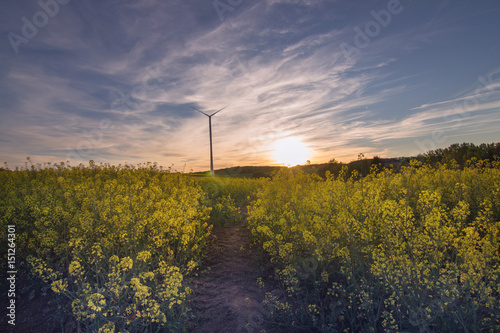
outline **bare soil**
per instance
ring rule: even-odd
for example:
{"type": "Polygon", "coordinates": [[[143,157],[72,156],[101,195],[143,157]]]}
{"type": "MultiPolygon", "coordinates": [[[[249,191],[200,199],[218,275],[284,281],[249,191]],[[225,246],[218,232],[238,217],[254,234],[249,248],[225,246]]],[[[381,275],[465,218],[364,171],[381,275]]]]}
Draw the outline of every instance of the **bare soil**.
{"type": "Polygon", "coordinates": [[[186,326],[188,332],[204,333],[215,332],[273,332],[273,330],[266,326],[265,312],[261,304],[264,298],[265,291],[259,288],[257,284],[257,279],[264,271],[260,268],[258,255],[250,250],[249,231],[246,227],[245,221],[234,225],[215,227],[213,231],[215,247],[211,249],[204,266],[210,268],[201,272],[193,281],[193,289],[194,295],[190,303],[193,315],[191,319],[187,321],[186,326]]]}

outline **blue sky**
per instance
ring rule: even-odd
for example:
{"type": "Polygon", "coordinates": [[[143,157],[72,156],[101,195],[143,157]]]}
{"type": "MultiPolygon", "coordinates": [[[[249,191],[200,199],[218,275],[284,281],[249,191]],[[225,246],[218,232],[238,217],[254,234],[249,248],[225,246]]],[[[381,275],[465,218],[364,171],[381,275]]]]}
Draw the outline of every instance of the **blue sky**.
{"type": "Polygon", "coordinates": [[[12,166],[23,165],[28,155],[35,162],[82,162],[137,163],[150,161],[179,170],[207,170],[209,166],[208,120],[191,107],[208,112],[230,105],[213,118],[215,168],[249,165],[267,165],[279,163],[273,157],[274,143],[287,138],[300,141],[309,149],[311,163],[322,163],[334,158],[348,163],[359,155],[389,157],[413,155],[459,142],[500,142],[500,3],[496,1],[443,1],[239,0],[194,1],[122,0],[79,1],[63,0],[21,0],[3,3],[0,18],[0,160],[12,166]]]}

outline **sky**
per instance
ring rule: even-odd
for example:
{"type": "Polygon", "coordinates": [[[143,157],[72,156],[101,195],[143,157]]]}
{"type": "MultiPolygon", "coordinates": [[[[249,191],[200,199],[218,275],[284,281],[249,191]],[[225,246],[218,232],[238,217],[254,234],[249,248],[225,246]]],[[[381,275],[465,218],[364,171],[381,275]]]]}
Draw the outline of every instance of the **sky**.
{"type": "Polygon", "coordinates": [[[151,162],[183,172],[208,170],[210,166],[208,118],[194,109],[210,114],[227,107],[212,118],[214,169],[237,166],[312,163],[325,163],[332,159],[345,162],[357,159],[358,155],[387,157],[410,156],[462,142],[478,143],[500,142],[500,2],[492,0],[397,0],[371,1],[349,0],[90,0],[19,0],[2,2],[0,15],[0,162],[7,162],[10,168],[24,165],[28,156],[35,163],[54,162],[86,163],[90,160],[118,165],[151,162]]]}

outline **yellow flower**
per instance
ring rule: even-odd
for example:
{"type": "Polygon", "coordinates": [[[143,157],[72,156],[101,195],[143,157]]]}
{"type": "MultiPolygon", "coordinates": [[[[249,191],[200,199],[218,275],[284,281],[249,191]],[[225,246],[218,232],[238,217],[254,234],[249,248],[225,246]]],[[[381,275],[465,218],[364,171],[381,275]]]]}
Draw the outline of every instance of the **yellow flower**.
{"type": "Polygon", "coordinates": [[[72,261],[69,267],[69,274],[74,277],[76,277],[83,274],[83,270],[81,265],[79,261],[72,261]]]}
{"type": "Polygon", "coordinates": [[[90,295],[87,305],[92,311],[97,312],[101,312],[106,304],[106,301],[103,295],[98,293],[93,293],[95,294],[90,295]]]}
{"type": "Polygon", "coordinates": [[[61,280],[54,281],[51,285],[51,289],[56,293],[58,294],[67,290],[68,284],[66,280],[61,279],[61,280]]]}
{"type": "Polygon", "coordinates": [[[152,280],[154,279],[154,273],[152,272],[144,272],[139,274],[140,277],[143,281],[152,280]]]}
{"type": "Polygon", "coordinates": [[[151,257],[151,252],[149,251],[141,251],[143,252],[139,252],[137,256],[137,260],[146,263],[151,257]]]}
{"type": "Polygon", "coordinates": [[[133,260],[129,257],[123,257],[118,265],[118,268],[124,271],[128,271],[128,270],[132,269],[133,265],[133,260]]]}
{"type": "Polygon", "coordinates": [[[192,271],[197,267],[197,263],[194,261],[192,260],[188,262],[187,267],[187,273],[191,272],[192,271]]]}
{"type": "Polygon", "coordinates": [[[114,333],[115,331],[115,323],[111,322],[108,322],[105,324],[100,328],[99,329],[98,333],[114,333]]]}

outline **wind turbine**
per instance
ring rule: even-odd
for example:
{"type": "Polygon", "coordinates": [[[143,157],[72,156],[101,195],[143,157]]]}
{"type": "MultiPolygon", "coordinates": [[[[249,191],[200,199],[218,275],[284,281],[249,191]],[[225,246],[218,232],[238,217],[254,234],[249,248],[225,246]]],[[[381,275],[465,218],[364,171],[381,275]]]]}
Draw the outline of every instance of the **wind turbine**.
{"type": "Polygon", "coordinates": [[[211,176],[214,176],[213,159],[212,137],[211,119],[212,117],[213,116],[224,109],[228,107],[227,106],[215,112],[210,115],[196,108],[192,107],[193,109],[203,114],[209,118],[209,125],[210,143],[210,172],[211,176]]]}

